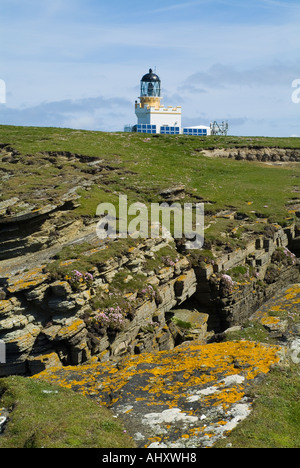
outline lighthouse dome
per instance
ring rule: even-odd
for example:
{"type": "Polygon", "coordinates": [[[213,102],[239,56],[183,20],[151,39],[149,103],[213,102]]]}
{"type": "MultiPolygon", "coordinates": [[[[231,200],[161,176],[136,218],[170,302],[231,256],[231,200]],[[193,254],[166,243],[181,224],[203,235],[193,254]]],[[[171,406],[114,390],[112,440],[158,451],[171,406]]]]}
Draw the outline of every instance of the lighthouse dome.
{"type": "Polygon", "coordinates": [[[156,82],[160,82],[160,78],[154,73],[153,72],[151,68],[150,68],[148,73],[143,76],[141,81],[146,82],[152,82],[152,81],[156,82]]]}
{"type": "Polygon", "coordinates": [[[151,68],[150,68],[148,73],[143,76],[141,80],[141,97],[160,97],[161,87],[161,82],[159,77],[154,73],[153,72],[151,68]]]}

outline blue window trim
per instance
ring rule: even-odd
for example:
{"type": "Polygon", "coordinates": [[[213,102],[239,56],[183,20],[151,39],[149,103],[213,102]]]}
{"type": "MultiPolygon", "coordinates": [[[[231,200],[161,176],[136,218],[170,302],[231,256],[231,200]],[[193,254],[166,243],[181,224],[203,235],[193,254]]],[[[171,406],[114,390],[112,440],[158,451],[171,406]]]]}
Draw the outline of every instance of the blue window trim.
{"type": "Polygon", "coordinates": [[[185,127],[187,128],[183,128],[183,134],[185,135],[202,136],[207,136],[207,129],[199,128],[201,129],[196,129],[185,127]]]}

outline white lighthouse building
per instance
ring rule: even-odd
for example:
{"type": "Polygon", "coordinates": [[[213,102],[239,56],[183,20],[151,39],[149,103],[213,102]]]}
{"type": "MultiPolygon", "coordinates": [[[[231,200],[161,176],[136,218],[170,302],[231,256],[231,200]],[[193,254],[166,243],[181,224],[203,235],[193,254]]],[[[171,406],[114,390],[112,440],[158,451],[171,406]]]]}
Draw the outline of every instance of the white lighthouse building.
{"type": "Polygon", "coordinates": [[[193,136],[204,136],[211,135],[211,126],[202,125],[186,127],[181,128],[181,106],[171,106],[165,107],[161,102],[161,81],[157,74],[153,72],[150,68],[149,72],[143,76],[140,82],[140,94],[139,101],[135,101],[135,113],[138,120],[137,125],[132,126],[130,125],[125,126],[124,131],[135,131],[139,133],[165,134],[169,134],[177,135],[181,134],[193,136]]]}
{"type": "Polygon", "coordinates": [[[176,134],[181,133],[181,106],[174,107],[170,106],[166,107],[161,104],[161,82],[158,76],[150,68],[148,73],[142,77],[140,84],[140,93],[139,102],[136,101],[135,106],[135,112],[138,120],[137,127],[137,132],[142,133],[153,133],[176,134]]]}

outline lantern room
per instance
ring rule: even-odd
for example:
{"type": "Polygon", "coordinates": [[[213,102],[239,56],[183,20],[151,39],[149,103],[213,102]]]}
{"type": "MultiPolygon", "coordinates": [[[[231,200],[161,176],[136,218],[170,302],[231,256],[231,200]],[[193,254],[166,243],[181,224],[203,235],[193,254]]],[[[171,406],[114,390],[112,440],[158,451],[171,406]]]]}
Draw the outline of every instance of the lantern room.
{"type": "Polygon", "coordinates": [[[153,72],[151,68],[150,68],[148,73],[143,76],[141,80],[140,95],[142,97],[160,97],[161,95],[161,82],[158,76],[154,73],[153,72]]]}

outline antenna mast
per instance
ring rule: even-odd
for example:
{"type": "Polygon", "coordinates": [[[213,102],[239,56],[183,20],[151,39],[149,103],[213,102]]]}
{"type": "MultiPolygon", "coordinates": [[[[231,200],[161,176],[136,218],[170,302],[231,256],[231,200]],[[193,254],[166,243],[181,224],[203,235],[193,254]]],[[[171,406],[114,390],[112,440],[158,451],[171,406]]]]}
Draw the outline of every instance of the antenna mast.
{"type": "Polygon", "coordinates": [[[212,135],[227,135],[229,126],[227,121],[224,121],[220,124],[215,121],[214,122],[210,124],[211,134],[212,135]]]}

